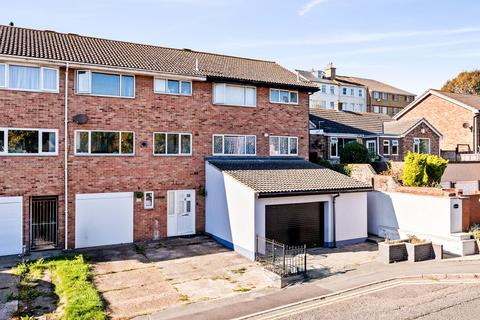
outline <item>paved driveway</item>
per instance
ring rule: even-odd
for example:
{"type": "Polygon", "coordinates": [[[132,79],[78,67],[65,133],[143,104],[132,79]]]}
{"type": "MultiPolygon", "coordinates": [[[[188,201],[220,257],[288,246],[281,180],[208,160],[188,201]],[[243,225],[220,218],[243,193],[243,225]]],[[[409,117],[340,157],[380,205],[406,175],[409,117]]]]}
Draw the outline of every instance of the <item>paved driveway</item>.
{"type": "Polygon", "coordinates": [[[187,304],[238,295],[243,293],[266,288],[273,285],[273,278],[257,264],[252,262],[232,251],[226,249],[207,237],[201,237],[167,239],[160,242],[143,245],[129,245],[111,248],[84,251],[88,256],[92,257],[94,285],[102,295],[112,318],[128,318],[139,315],[148,314],[181,304],[187,304]]]}

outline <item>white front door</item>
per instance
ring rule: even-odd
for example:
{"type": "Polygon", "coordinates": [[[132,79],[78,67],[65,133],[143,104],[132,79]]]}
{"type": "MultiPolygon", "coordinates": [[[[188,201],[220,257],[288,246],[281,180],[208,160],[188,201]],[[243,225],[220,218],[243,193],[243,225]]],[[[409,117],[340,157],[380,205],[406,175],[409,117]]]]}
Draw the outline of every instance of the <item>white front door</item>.
{"type": "Polygon", "coordinates": [[[23,199],[20,195],[19,197],[0,197],[0,256],[5,255],[21,254],[23,246],[23,234],[22,230],[23,226],[23,199]]]}
{"type": "Polygon", "coordinates": [[[370,140],[368,141],[367,142],[367,148],[371,156],[376,156],[377,154],[376,145],[376,141],[374,140],[370,140]]]}
{"type": "Polygon", "coordinates": [[[194,234],[195,232],[195,190],[171,190],[167,192],[167,212],[168,210],[167,219],[167,236],[174,236],[194,234]]]}

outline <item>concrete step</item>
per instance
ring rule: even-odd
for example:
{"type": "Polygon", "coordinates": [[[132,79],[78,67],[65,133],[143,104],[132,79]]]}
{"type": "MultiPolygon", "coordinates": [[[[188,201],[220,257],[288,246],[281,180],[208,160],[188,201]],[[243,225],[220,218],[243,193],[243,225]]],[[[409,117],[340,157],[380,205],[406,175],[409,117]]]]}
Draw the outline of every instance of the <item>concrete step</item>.
{"type": "Polygon", "coordinates": [[[456,238],[458,238],[458,240],[469,240],[473,237],[468,233],[464,232],[460,232],[458,233],[453,233],[452,232],[451,237],[456,238]]]}

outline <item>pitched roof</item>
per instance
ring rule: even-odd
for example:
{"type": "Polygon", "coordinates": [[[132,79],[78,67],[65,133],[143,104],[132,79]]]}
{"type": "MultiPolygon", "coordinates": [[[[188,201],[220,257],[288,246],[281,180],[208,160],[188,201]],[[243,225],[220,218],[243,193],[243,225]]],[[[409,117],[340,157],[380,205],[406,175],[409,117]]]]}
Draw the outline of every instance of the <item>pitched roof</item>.
{"type": "Polygon", "coordinates": [[[266,196],[281,193],[330,193],[340,191],[363,191],[372,190],[369,186],[352,178],[337,172],[306,161],[301,158],[287,159],[274,159],[268,158],[244,159],[207,159],[207,161],[222,171],[261,195],[266,196]]]}
{"type": "Polygon", "coordinates": [[[431,91],[434,91],[438,93],[446,96],[452,99],[456,100],[465,104],[473,108],[478,109],[480,110],[480,95],[467,94],[463,94],[447,92],[439,90],[431,89],[431,91]]]}
{"type": "Polygon", "coordinates": [[[368,87],[370,91],[375,91],[402,95],[415,96],[415,94],[406,91],[392,86],[390,85],[376,80],[364,78],[348,76],[342,76],[338,75],[336,78],[342,81],[344,81],[359,84],[368,87]]]}
{"type": "Polygon", "coordinates": [[[395,121],[392,121],[384,123],[384,133],[387,134],[396,135],[400,135],[406,132],[418,124],[424,118],[415,118],[411,119],[403,119],[395,121]]]}
{"type": "Polygon", "coordinates": [[[280,85],[315,91],[316,85],[307,81],[298,81],[297,75],[274,62],[223,55],[183,49],[177,49],[76,35],[51,31],[30,29],[0,25],[0,55],[42,59],[123,68],[191,76],[203,76],[215,79],[222,79],[280,85]],[[198,71],[196,66],[198,60],[198,71]]]}
{"type": "Polygon", "coordinates": [[[364,87],[364,85],[362,84],[357,83],[353,83],[349,81],[344,81],[344,80],[337,77],[333,80],[328,78],[320,78],[318,77],[311,71],[300,70],[296,69],[295,71],[299,73],[299,75],[305,79],[305,80],[316,83],[326,83],[340,85],[352,85],[364,87]]]}
{"type": "Polygon", "coordinates": [[[315,108],[310,108],[310,119],[317,127],[327,133],[352,134],[364,135],[369,134],[379,134],[383,133],[383,124],[386,122],[392,121],[392,118],[387,115],[383,114],[374,113],[343,111],[315,108]]]}

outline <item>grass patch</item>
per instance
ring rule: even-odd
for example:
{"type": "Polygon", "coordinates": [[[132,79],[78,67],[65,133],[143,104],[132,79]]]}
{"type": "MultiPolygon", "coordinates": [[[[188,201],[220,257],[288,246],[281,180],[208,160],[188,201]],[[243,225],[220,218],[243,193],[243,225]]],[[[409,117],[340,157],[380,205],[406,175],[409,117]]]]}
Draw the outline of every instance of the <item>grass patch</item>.
{"type": "Polygon", "coordinates": [[[189,296],[185,294],[181,294],[179,298],[180,301],[184,302],[188,302],[190,301],[190,297],[189,296]]]}
{"type": "Polygon", "coordinates": [[[51,273],[51,280],[55,287],[55,292],[58,296],[63,311],[60,319],[97,320],[101,320],[106,319],[107,314],[103,309],[103,304],[99,294],[95,289],[90,281],[91,275],[91,266],[85,260],[84,255],[69,255],[46,259],[40,259],[33,262],[21,263],[15,268],[14,273],[20,277],[19,292],[19,299],[28,305],[40,294],[32,285],[41,278],[45,270],[49,269],[51,273]]]}
{"type": "Polygon", "coordinates": [[[231,271],[236,274],[240,274],[241,275],[243,274],[248,270],[244,267],[242,267],[237,269],[231,270],[231,271]]]}
{"type": "Polygon", "coordinates": [[[242,293],[251,291],[254,288],[250,287],[239,287],[232,290],[235,292],[240,292],[242,293]]]}

